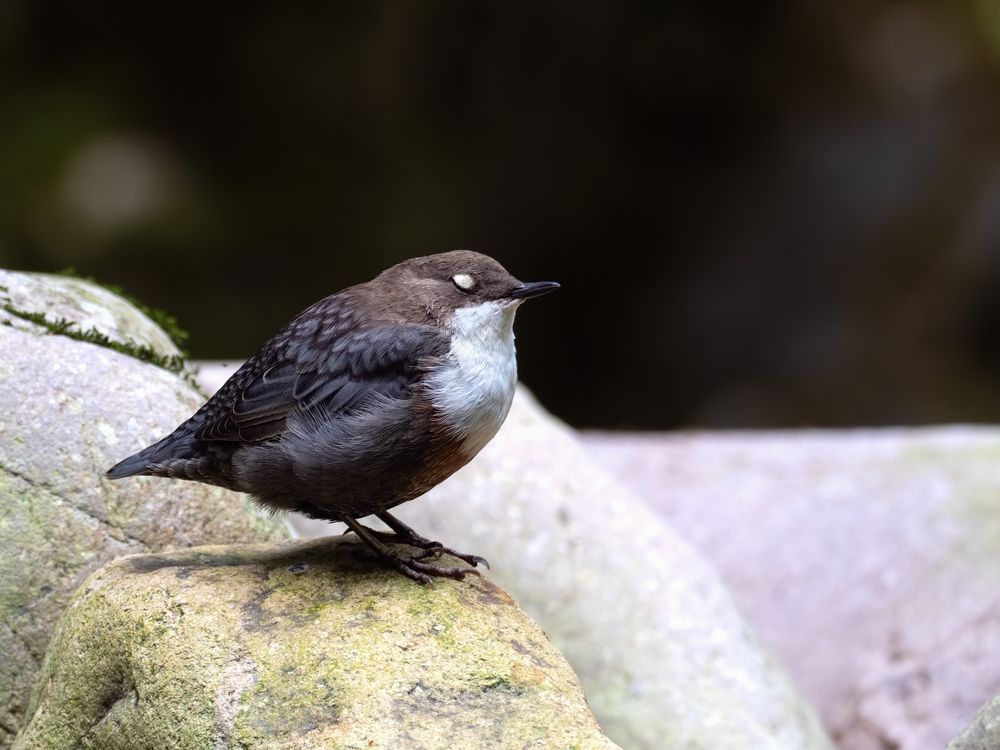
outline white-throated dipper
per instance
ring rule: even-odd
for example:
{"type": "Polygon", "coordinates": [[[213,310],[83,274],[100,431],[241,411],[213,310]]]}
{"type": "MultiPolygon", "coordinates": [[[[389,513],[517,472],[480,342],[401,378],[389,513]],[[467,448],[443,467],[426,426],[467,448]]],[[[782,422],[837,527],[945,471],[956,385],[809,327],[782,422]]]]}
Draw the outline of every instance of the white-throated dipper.
{"type": "Polygon", "coordinates": [[[521,283],[490,257],[471,251],[454,251],[406,260],[370,280],[324,298],[299,314],[238,369],[209,401],[167,437],[118,463],[106,473],[110,479],[146,475],[194,480],[245,492],[272,509],[297,511],[314,518],[343,522],[386,563],[423,584],[433,576],[461,578],[485,560],[426,539],[388,513],[388,509],[422,495],[466,464],[493,438],[508,414],[516,384],[516,359],[512,327],[516,310],[523,301],[557,289],[556,282],[521,283]],[[446,567],[427,561],[445,552],[469,563],[473,568],[446,567]],[[373,514],[393,530],[384,533],[361,525],[357,519],[373,514]],[[423,551],[405,556],[388,543],[411,545],[423,551]]]}

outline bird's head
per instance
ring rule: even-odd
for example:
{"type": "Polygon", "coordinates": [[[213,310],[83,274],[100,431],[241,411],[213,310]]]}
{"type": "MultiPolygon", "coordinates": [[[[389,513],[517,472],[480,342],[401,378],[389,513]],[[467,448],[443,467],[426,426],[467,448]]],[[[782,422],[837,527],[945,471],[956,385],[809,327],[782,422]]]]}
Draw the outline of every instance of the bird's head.
{"type": "Polygon", "coordinates": [[[475,308],[484,313],[495,312],[512,318],[514,310],[525,300],[545,294],[560,287],[556,282],[522,282],[513,276],[499,263],[489,256],[469,250],[458,250],[410,259],[390,268],[377,277],[376,282],[389,287],[400,304],[424,311],[432,320],[441,324],[452,324],[457,311],[466,310],[465,318],[475,308]]]}

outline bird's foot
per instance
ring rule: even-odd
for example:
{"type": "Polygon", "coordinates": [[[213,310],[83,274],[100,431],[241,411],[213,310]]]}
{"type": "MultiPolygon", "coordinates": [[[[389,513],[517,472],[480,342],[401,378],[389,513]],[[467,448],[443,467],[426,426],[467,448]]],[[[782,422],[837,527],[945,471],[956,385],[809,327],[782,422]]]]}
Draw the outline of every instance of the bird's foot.
{"type": "Polygon", "coordinates": [[[430,558],[436,559],[444,555],[448,555],[464,561],[474,568],[479,565],[489,568],[488,560],[480,556],[468,553],[464,553],[445,546],[439,542],[426,539],[418,535],[412,536],[401,535],[394,532],[377,532],[373,530],[384,543],[401,544],[418,548],[423,551],[412,557],[416,560],[424,560],[430,558]]]}
{"type": "Polygon", "coordinates": [[[413,580],[423,584],[431,583],[431,577],[445,577],[461,580],[468,574],[481,576],[481,572],[475,568],[480,563],[488,567],[487,561],[479,556],[458,552],[420,536],[407,527],[400,524],[405,531],[401,532],[395,529],[391,532],[377,531],[352,520],[347,521],[348,529],[345,533],[352,531],[375,552],[381,560],[413,580]],[[469,564],[471,568],[446,566],[427,562],[428,558],[438,559],[443,554],[451,555],[469,564]],[[419,553],[407,555],[401,554],[390,546],[390,544],[402,544],[422,549],[419,553]]]}
{"type": "Polygon", "coordinates": [[[452,567],[424,562],[427,552],[415,555],[399,555],[392,553],[385,555],[379,552],[379,557],[394,568],[408,577],[422,584],[427,584],[431,582],[432,577],[446,577],[462,581],[468,575],[482,576],[481,572],[473,567],[452,567]]]}
{"type": "Polygon", "coordinates": [[[486,559],[480,556],[469,553],[464,553],[442,545],[438,542],[434,542],[432,547],[422,548],[424,551],[417,556],[418,559],[425,559],[429,557],[436,559],[442,555],[448,555],[464,561],[474,568],[479,565],[489,569],[490,565],[486,559]]]}
{"type": "Polygon", "coordinates": [[[429,557],[437,557],[444,554],[460,559],[474,567],[481,564],[489,570],[490,566],[486,559],[480,556],[468,553],[464,553],[445,546],[439,542],[427,539],[405,524],[387,512],[384,511],[375,515],[392,529],[392,533],[384,532],[379,532],[385,541],[409,545],[425,551],[418,559],[425,559],[429,557]]]}
{"type": "MultiPolygon", "coordinates": [[[[426,539],[418,535],[409,536],[399,534],[395,532],[387,532],[368,528],[369,532],[378,539],[387,544],[400,544],[419,548],[423,551],[415,555],[410,556],[410,560],[421,561],[430,558],[436,559],[444,555],[448,555],[464,561],[474,568],[479,564],[489,569],[489,564],[487,560],[480,556],[468,553],[464,553],[445,546],[439,542],[426,539]]],[[[347,529],[344,533],[350,533],[352,529],[347,529]]]]}

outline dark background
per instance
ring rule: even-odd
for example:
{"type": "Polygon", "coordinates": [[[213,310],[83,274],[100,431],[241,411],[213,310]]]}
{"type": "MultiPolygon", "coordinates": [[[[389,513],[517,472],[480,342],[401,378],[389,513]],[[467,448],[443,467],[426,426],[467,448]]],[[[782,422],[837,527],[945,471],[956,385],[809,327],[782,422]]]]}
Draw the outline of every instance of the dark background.
{"type": "Polygon", "coordinates": [[[377,2],[290,4],[127,2],[55,3],[9,0],[0,5],[0,266],[52,271],[71,266],[175,314],[191,334],[187,349],[198,358],[245,357],[302,306],[413,254],[464,247],[491,253],[522,279],[559,279],[564,289],[521,310],[518,329],[522,377],[551,409],[577,426],[621,427],[859,425],[1000,419],[1000,13],[992,0],[684,2],[377,2]]]}

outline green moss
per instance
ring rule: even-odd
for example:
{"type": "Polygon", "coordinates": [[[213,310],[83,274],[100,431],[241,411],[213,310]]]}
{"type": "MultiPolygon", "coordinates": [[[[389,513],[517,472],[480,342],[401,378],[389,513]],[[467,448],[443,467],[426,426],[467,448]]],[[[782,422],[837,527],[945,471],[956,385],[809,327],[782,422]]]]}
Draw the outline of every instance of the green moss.
{"type": "Polygon", "coordinates": [[[183,349],[183,344],[189,339],[189,333],[180,327],[175,317],[158,308],[149,307],[119,286],[102,282],[89,275],[79,274],[74,267],[68,267],[57,273],[60,275],[83,280],[101,287],[114,294],[125,299],[139,310],[162,329],[182,352],[184,358],[188,355],[183,349]]]}
{"type": "Polygon", "coordinates": [[[55,639],[20,750],[48,750],[88,746],[81,735],[105,750],[125,750],[125,745],[181,750],[220,746],[253,750],[338,750],[410,747],[585,748],[616,750],[597,728],[569,666],[508,597],[498,595],[487,581],[436,581],[425,588],[369,562],[351,541],[325,539],[274,546],[213,547],[124,558],[101,570],[79,589],[75,604],[67,610],[62,636],[55,639]],[[442,633],[457,640],[455,649],[441,641],[442,633]],[[68,725],[77,735],[54,737],[68,725]],[[532,665],[545,662],[545,672],[532,665]]]}
{"type": "Polygon", "coordinates": [[[179,375],[193,386],[197,385],[193,375],[187,370],[184,355],[162,355],[147,345],[140,345],[132,341],[123,342],[112,339],[93,327],[81,331],[75,322],[60,318],[55,320],[48,318],[44,313],[34,312],[17,308],[8,299],[0,308],[9,314],[44,328],[53,335],[62,335],[77,340],[105,347],[157,366],[179,375]]]}
{"type": "Polygon", "coordinates": [[[315,656],[279,649],[273,656],[274,663],[268,668],[259,670],[257,681],[241,694],[234,730],[235,739],[249,744],[253,741],[265,741],[276,733],[307,734],[317,726],[336,722],[341,711],[339,693],[323,673],[330,666],[311,663],[315,656]]]}

